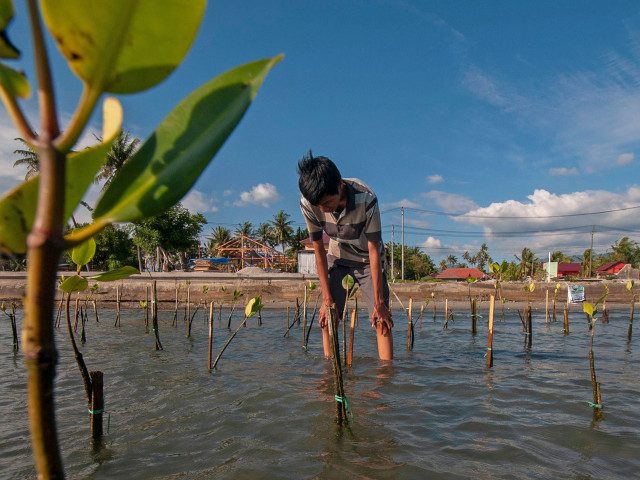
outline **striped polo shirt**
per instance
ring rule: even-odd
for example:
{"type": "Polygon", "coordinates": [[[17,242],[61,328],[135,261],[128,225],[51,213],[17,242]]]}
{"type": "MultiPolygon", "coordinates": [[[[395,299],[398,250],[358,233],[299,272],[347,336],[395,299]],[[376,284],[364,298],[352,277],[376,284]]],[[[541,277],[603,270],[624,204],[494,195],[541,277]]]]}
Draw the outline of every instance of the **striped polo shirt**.
{"type": "Polygon", "coordinates": [[[335,263],[347,265],[356,265],[369,262],[368,241],[376,241],[380,243],[381,255],[384,247],[382,243],[380,213],[376,195],[364,182],[354,178],[343,178],[346,188],[347,201],[345,209],[338,215],[322,212],[319,207],[313,205],[305,198],[301,197],[301,208],[310,236],[311,240],[321,240],[323,229],[330,238],[328,250],[328,259],[330,264],[335,263]]]}

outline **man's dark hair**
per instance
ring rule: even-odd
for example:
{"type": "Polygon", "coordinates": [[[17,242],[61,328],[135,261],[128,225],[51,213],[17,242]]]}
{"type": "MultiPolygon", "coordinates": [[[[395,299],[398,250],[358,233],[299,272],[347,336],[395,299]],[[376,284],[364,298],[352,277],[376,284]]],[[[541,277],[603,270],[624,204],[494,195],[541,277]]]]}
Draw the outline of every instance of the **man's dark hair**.
{"type": "Polygon", "coordinates": [[[321,156],[313,156],[311,150],[298,162],[299,188],[302,194],[312,205],[317,206],[325,195],[334,195],[339,193],[339,187],[341,179],[341,175],[335,164],[328,158],[321,156]]]}

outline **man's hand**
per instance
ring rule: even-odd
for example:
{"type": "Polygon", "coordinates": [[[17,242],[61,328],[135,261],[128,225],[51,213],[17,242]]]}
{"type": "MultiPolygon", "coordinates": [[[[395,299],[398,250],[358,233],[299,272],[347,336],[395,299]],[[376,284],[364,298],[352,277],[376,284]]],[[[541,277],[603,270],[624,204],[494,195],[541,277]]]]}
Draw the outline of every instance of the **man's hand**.
{"type": "Polygon", "coordinates": [[[382,303],[375,306],[372,321],[372,328],[379,330],[382,335],[385,336],[389,335],[390,332],[394,325],[392,320],[390,311],[384,303],[382,303]]]}
{"type": "Polygon", "coordinates": [[[329,319],[330,317],[330,308],[333,303],[332,301],[328,303],[324,302],[320,309],[319,318],[319,324],[320,328],[327,328],[329,319]]]}

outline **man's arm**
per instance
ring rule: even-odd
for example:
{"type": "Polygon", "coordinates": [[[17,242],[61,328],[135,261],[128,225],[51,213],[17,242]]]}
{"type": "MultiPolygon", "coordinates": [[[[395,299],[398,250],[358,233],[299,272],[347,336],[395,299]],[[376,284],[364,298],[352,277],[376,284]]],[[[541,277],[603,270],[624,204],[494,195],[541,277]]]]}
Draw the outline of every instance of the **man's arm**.
{"type": "Polygon", "coordinates": [[[384,300],[382,274],[383,276],[382,263],[380,253],[380,242],[369,240],[368,245],[372,283],[374,294],[374,314],[372,320],[375,323],[371,326],[375,328],[377,321],[381,322],[382,332],[383,335],[388,335],[393,325],[391,318],[390,313],[384,300]]]}
{"type": "Polygon", "coordinates": [[[328,266],[327,255],[323,240],[322,239],[313,241],[313,245],[315,257],[317,273],[319,278],[323,300],[323,305],[321,308],[319,318],[319,324],[321,328],[325,328],[328,322],[326,322],[328,310],[334,302],[330,291],[328,273],[328,266]]]}

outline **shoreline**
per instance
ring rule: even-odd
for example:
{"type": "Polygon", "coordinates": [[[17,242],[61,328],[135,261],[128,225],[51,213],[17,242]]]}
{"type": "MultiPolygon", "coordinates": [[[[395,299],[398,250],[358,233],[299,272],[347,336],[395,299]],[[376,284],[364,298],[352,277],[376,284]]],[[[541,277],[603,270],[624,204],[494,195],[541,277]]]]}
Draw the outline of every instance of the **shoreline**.
{"type": "MultiPolygon", "coordinates": [[[[161,309],[174,308],[177,288],[179,304],[186,302],[186,290],[188,285],[192,304],[215,302],[227,305],[231,303],[235,289],[243,294],[237,305],[244,305],[249,298],[260,295],[266,308],[284,308],[295,304],[296,298],[301,302],[304,295],[304,286],[310,282],[318,283],[318,277],[294,273],[268,273],[257,275],[245,275],[234,273],[200,272],[148,272],[115,282],[101,282],[97,291],[93,294],[89,290],[81,293],[81,298],[89,298],[100,303],[100,307],[116,306],[116,286],[120,289],[122,302],[126,309],[133,302],[137,308],[139,300],[144,300],[147,287],[151,290],[152,281],[157,281],[158,298],[161,309]]],[[[605,291],[605,284],[609,290],[606,300],[607,305],[617,308],[631,305],[631,294],[626,288],[627,279],[608,280],[535,282],[535,290],[531,293],[523,291],[528,282],[502,282],[502,294],[506,300],[505,308],[521,308],[530,302],[534,308],[544,308],[547,290],[551,309],[556,282],[561,285],[556,297],[557,308],[562,308],[567,298],[567,285],[584,285],[586,302],[595,302],[605,291]]],[[[493,280],[470,283],[464,282],[400,282],[390,284],[393,309],[398,307],[397,295],[405,306],[411,297],[416,309],[427,300],[429,310],[435,301],[439,310],[444,307],[444,300],[448,299],[451,309],[469,310],[469,297],[477,298],[479,308],[488,308],[489,297],[496,294],[493,280]]],[[[15,302],[21,306],[26,287],[26,272],[0,272],[0,302],[15,302]]],[[[92,276],[100,272],[82,272],[82,276],[92,276]]],[[[68,276],[74,272],[59,272],[59,276],[68,276]]],[[[316,297],[312,294],[309,304],[313,306],[316,297]]],[[[496,298],[496,309],[501,308],[501,301],[496,298]]],[[[62,292],[56,292],[56,300],[60,300],[62,292]]]]}

